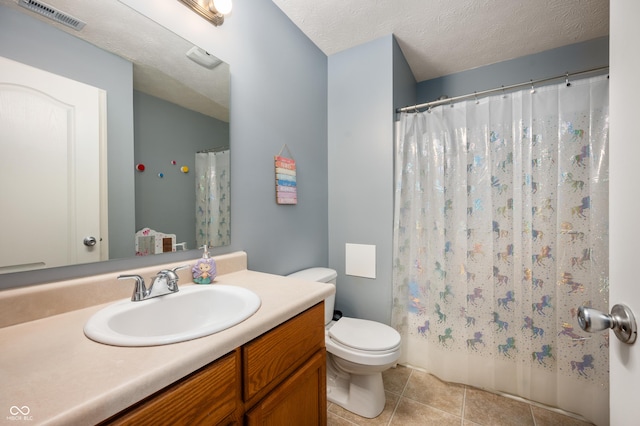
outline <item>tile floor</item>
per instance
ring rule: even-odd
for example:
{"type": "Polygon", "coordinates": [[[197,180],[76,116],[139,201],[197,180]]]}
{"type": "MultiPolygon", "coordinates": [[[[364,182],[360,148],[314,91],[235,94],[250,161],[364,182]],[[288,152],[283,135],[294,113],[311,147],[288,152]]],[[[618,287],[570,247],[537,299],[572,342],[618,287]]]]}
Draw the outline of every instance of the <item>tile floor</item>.
{"type": "Polygon", "coordinates": [[[374,425],[393,425],[410,426],[414,425],[463,426],[475,426],[479,425],[492,426],[512,425],[517,426],[586,426],[592,424],[533,405],[510,398],[504,397],[468,386],[444,382],[427,373],[402,366],[383,372],[383,377],[387,400],[384,411],[375,419],[362,418],[345,410],[336,404],[328,403],[328,426],[374,425]]]}

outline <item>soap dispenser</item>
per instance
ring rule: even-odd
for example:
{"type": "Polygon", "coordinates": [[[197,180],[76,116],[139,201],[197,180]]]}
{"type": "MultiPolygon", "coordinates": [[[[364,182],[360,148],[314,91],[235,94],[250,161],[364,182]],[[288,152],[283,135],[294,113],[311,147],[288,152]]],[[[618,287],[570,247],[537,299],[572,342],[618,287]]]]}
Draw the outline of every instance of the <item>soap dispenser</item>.
{"type": "Polygon", "coordinates": [[[203,249],[203,254],[202,258],[198,259],[192,269],[194,283],[199,284],[211,284],[215,278],[217,273],[215,260],[209,256],[208,248],[206,245],[202,247],[203,249]]]}

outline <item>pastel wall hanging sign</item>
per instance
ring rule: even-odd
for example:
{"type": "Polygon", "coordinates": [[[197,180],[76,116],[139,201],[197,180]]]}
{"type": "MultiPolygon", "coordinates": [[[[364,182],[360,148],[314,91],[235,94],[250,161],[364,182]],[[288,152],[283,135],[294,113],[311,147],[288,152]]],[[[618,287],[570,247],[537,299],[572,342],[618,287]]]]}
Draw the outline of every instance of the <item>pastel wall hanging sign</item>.
{"type": "Polygon", "coordinates": [[[276,200],[277,204],[286,205],[293,205],[297,204],[297,189],[296,168],[296,164],[287,145],[285,144],[280,151],[279,154],[274,157],[275,162],[276,200]],[[287,157],[283,156],[282,154],[285,148],[289,156],[287,157]]]}

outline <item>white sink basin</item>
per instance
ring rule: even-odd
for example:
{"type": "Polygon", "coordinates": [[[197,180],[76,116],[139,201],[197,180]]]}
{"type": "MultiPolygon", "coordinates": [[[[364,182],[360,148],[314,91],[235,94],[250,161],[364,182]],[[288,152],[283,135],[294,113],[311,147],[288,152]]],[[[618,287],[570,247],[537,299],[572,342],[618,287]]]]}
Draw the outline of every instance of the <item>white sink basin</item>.
{"type": "Polygon", "coordinates": [[[260,297],[253,292],[241,287],[213,284],[215,285],[194,285],[181,287],[178,292],[142,301],[134,302],[128,299],[117,302],[95,313],[85,324],[84,332],[87,337],[98,342],[118,346],[150,346],[170,344],[198,338],[219,332],[240,323],[255,313],[261,305],[260,297]]]}

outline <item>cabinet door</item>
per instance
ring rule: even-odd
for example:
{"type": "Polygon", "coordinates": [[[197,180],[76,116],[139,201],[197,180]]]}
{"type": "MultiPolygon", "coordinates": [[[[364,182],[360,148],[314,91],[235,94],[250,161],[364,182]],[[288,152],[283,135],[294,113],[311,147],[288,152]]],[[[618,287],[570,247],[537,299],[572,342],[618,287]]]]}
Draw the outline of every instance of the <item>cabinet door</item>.
{"type": "Polygon", "coordinates": [[[325,346],[324,341],[324,304],[320,303],[243,346],[242,353],[244,378],[243,395],[245,403],[249,407],[264,397],[279,383],[294,372],[313,354],[325,346]]]}
{"type": "Polygon", "coordinates": [[[326,413],[326,352],[324,348],[315,354],[298,370],[291,375],[253,408],[246,416],[248,426],[261,425],[271,425],[275,426],[288,425],[304,426],[326,425],[327,420],[326,413]]]}
{"type": "Polygon", "coordinates": [[[235,424],[233,414],[236,410],[240,396],[238,380],[239,374],[239,351],[236,350],[178,382],[161,391],[113,418],[103,423],[110,425],[148,425],[153,426],[166,424],[179,425],[222,425],[235,424]]]}

